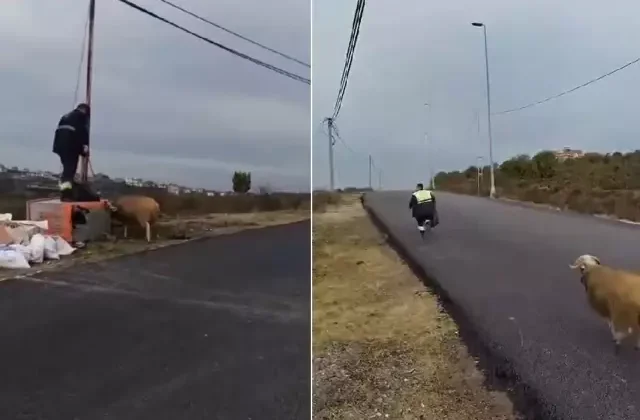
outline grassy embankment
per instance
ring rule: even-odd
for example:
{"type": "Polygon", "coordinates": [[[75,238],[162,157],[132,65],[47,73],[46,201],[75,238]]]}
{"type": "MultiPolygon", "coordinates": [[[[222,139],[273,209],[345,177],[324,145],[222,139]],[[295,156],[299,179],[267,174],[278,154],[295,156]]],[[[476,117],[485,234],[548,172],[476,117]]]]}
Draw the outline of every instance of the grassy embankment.
{"type": "MultiPolygon", "coordinates": [[[[618,152],[604,155],[592,153],[580,158],[558,161],[551,152],[543,151],[531,158],[523,155],[505,161],[495,168],[497,192],[499,197],[548,205],[567,210],[590,214],[607,215],[634,221],[640,221],[640,151],[623,154],[618,152]]],[[[472,166],[463,171],[439,173],[436,178],[436,185],[438,189],[473,195],[477,194],[477,168],[472,166]]],[[[481,185],[481,195],[489,195],[489,167],[484,167],[481,185]]]]}
{"type": "Polygon", "coordinates": [[[443,420],[447,419],[502,420],[515,418],[511,404],[504,394],[491,392],[483,386],[483,377],[462,343],[455,324],[439,305],[436,297],[424,288],[408,267],[387,244],[370,220],[356,196],[351,196],[338,205],[331,205],[322,213],[313,213],[313,311],[314,419],[364,419],[373,418],[443,420]]]}

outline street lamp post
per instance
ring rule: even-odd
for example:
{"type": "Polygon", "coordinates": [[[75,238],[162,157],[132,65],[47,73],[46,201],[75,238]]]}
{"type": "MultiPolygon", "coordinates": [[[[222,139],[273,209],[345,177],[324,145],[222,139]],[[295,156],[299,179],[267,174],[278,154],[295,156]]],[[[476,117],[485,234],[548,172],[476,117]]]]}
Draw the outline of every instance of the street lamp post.
{"type": "MultiPolygon", "coordinates": [[[[433,169],[432,162],[433,164],[432,154],[432,150],[429,141],[431,140],[428,134],[428,124],[429,122],[427,117],[427,121],[425,125],[425,143],[428,148],[428,160],[430,176],[431,189],[435,191],[435,182],[433,174],[433,169]]],[[[431,103],[424,103],[423,105],[429,110],[431,109],[431,103]]]]}
{"type": "Polygon", "coordinates": [[[473,22],[471,26],[478,27],[482,27],[484,35],[485,56],[486,72],[487,107],[488,128],[489,146],[490,180],[491,184],[490,189],[490,197],[495,198],[495,178],[494,171],[493,150],[492,131],[491,118],[490,85],[489,66],[488,57],[487,36],[486,25],[480,22],[473,22]]]}
{"type": "Polygon", "coordinates": [[[482,166],[482,161],[483,157],[481,156],[477,156],[476,161],[477,161],[476,166],[477,164],[477,195],[479,196],[481,195],[481,191],[480,180],[483,174],[482,166]]]}

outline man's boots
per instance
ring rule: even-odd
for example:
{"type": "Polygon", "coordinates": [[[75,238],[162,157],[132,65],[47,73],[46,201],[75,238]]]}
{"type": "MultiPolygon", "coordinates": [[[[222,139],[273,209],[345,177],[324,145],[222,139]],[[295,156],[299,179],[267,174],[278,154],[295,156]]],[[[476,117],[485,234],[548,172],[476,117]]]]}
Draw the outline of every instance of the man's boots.
{"type": "Polygon", "coordinates": [[[74,201],[73,183],[66,181],[61,183],[60,184],[60,200],[63,202],[70,202],[74,201]]]}

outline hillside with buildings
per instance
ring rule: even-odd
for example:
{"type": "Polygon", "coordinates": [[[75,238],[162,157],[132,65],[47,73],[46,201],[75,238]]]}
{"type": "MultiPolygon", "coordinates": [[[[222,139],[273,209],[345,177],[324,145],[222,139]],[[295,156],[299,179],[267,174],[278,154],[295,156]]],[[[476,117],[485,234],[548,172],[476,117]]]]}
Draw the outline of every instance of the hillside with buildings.
{"type": "MultiPolygon", "coordinates": [[[[0,164],[0,193],[6,194],[11,193],[19,194],[29,191],[38,191],[57,190],[58,178],[58,174],[48,171],[43,171],[31,170],[26,168],[10,167],[0,164]]],[[[200,188],[193,188],[176,184],[160,183],[139,178],[111,178],[107,175],[100,173],[90,177],[90,180],[97,190],[107,193],[128,187],[146,188],[164,190],[169,193],[175,195],[186,194],[201,194],[209,196],[225,195],[230,192],[217,191],[200,188]]]]}
{"type": "MultiPolygon", "coordinates": [[[[566,148],[558,151],[542,151],[531,157],[527,155],[520,155],[495,165],[496,192],[500,197],[551,205],[555,207],[593,214],[606,214],[640,222],[640,150],[627,153],[615,152],[603,154],[586,152],[566,148]]],[[[462,171],[442,172],[435,177],[437,189],[467,194],[488,196],[490,189],[490,171],[488,166],[482,167],[471,166],[462,171]]]]}

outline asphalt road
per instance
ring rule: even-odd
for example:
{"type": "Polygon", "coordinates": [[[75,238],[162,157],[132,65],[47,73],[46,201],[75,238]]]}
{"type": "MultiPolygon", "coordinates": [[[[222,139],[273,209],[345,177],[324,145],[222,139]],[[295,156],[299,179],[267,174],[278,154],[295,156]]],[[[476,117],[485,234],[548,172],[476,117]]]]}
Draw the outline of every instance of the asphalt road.
{"type": "Polygon", "coordinates": [[[522,382],[538,394],[539,402],[550,415],[561,419],[592,420],[640,419],[640,353],[628,348],[615,355],[608,326],[589,309],[578,275],[567,267],[581,254],[589,253],[600,257],[602,264],[640,270],[640,227],[581,215],[536,209],[486,199],[437,193],[440,224],[423,243],[408,209],[410,192],[381,192],[367,195],[367,203],[410,254],[445,291],[487,347],[513,365],[522,382]]]}
{"type": "Polygon", "coordinates": [[[310,410],[310,226],[308,222],[243,232],[190,243],[62,272],[44,274],[0,283],[0,419],[76,420],[277,419],[308,419],[310,410]]]}

